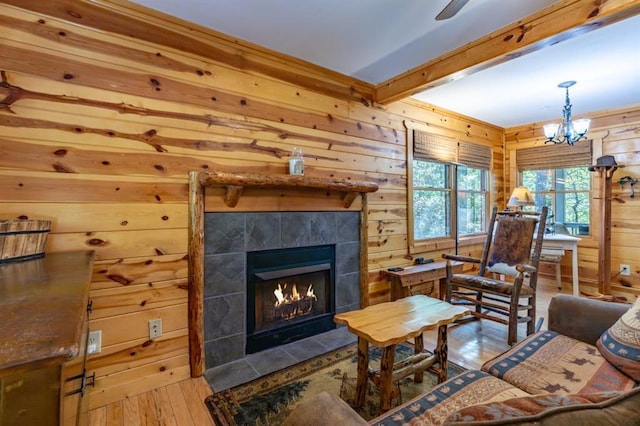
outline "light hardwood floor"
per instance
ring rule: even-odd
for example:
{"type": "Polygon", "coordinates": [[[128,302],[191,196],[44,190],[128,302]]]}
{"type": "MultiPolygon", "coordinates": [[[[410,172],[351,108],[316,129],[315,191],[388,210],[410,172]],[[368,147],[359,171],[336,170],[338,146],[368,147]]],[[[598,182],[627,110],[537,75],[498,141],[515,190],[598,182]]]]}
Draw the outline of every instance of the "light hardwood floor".
{"type": "MultiPolygon", "coordinates": [[[[493,321],[481,320],[483,321],[472,321],[462,324],[455,324],[448,327],[448,359],[468,369],[479,369],[485,362],[506,351],[510,347],[507,343],[507,326],[493,321]]],[[[571,294],[572,290],[565,283],[562,290],[557,289],[554,281],[539,278],[538,283],[537,295],[536,318],[545,318],[540,329],[546,329],[548,317],[547,310],[551,298],[558,293],[571,294]]],[[[426,349],[434,347],[437,340],[436,331],[424,334],[425,344],[426,349]]],[[[526,329],[523,323],[518,330],[518,342],[526,337],[526,329]]]]}
{"type": "MultiPolygon", "coordinates": [[[[215,426],[203,400],[212,393],[206,379],[202,378],[191,379],[163,387],[98,408],[91,410],[89,414],[89,425],[94,426],[153,426],[157,425],[194,426],[215,426]]],[[[490,321],[472,321],[467,323],[450,326],[448,333],[449,360],[469,369],[478,369],[486,361],[505,351],[509,347],[506,343],[506,326],[490,321]]],[[[572,290],[565,288],[561,291],[556,288],[553,282],[541,278],[538,285],[537,302],[537,316],[546,318],[542,328],[546,328],[546,321],[548,305],[551,298],[560,292],[570,294],[572,290]]],[[[436,337],[434,333],[425,333],[425,348],[435,348],[436,337]]],[[[524,337],[524,331],[519,331],[519,338],[524,337]]]]}
{"type": "Polygon", "coordinates": [[[203,401],[208,396],[212,393],[210,388],[203,376],[199,378],[186,380],[118,401],[105,406],[94,409],[89,412],[89,425],[95,426],[215,426],[210,414],[203,401]]]}

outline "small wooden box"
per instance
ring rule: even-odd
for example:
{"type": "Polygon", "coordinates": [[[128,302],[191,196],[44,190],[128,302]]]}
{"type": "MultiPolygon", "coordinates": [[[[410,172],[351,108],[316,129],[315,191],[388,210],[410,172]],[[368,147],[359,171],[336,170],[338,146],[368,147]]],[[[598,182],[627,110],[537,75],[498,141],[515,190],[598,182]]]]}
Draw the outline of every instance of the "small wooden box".
{"type": "Polygon", "coordinates": [[[0,263],[18,261],[36,258],[44,256],[47,237],[51,228],[51,220],[0,220],[0,263]]]}

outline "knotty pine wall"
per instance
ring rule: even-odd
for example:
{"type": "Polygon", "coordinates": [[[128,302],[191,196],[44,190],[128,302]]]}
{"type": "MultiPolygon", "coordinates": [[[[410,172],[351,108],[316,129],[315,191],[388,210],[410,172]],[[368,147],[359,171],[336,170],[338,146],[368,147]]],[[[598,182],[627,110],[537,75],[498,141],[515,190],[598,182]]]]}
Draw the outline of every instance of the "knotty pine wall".
{"type": "MultiPolygon", "coordinates": [[[[620,177],[629,176],[636,179],[640,177],[640,106],[633,108],[616,111],[604,111],[594,115],[588,115],[591,120],[591,129],[588,134],[592,142],[594,164],[601,155],[613,155],[619,165],[626,167],[617,169],[612,178],[611,225],[611,288],[612,294],[623,296],[633,302],[640,294],[640,217],[638,213],[640,209],[640,186],[635,185],[636,194],[633,198],[629,183],[623,186],[619,184],[620,177]],[[620,264],[630,265],[631,276],[622,276],[618,274],[620,264]]],[[[582,238],[579,244],[579,268],[580,288],[588,293],[598,293],[598,279],[599,225],[602,219],[599,209],[600,195],[599,180],[596,173],[592,173],[591,224],[591,236],[582,238]]],[[[506,129],[505,160],[507,180],[511,188],[516,181],[516,168],[513,159],[518,149],[543,145],[545,139],[540,123],[516,128],[506,129]]],[[[570,256],[565,256],[561,268],[564,283],[571,283],[571,271],[570,256]]]]}
{"type": "MultiPolygon", "coordinates": [[[[89,392],[91,408],[189,377],[187,314],[187,263],[188,171],[202,169],[267,173],[286,173],[289,153],[294,145],[303,147],[307,175],[376,181],[381,188],[368,199],[369,298],[372,304],[388,300],[388,285],[378,273],[384,268],[412,263],[407,248],[406,121],[412,121],[443,134],[494,147],[492,179],[494,202],[503,201],[503,129],[413,102],[398,102],[383,108],[328,96],[321,86],[316,92],[249,70],[236,68],[206,57],[80,24],[92,22],[86,16],[70,13],[70,19],[59,19],[0,3],[0,218],[50,218],[54,225],[47,244],[47,252],[87,249],[97,252],[90,294],[95,306],[89,328],[102,331],[102,353],[90,356],[89,369],[96,372],[96,387],[89,392]],[[148,339],[148,320],[163,319],[163,337],[153,340],[148,339]]],[[[279,209],[304,209],[303,198],[279,205],[279,209]]],[[[282,62],[288,59],[264,54],[264,62],[282,62]]],[[[438,258],[447,247],[421,255],[438,258]]],[[[467,255],[479,250],[477,246],[460,248],[467,255]]],[[[260,209],[259,199],[241,201],[260,209]]],[[[42,3],[42,7],[54,7],[59,3],[42,3]]],[[[309,74],[318,75],[322,70],[312,68],[309,74]]]]}

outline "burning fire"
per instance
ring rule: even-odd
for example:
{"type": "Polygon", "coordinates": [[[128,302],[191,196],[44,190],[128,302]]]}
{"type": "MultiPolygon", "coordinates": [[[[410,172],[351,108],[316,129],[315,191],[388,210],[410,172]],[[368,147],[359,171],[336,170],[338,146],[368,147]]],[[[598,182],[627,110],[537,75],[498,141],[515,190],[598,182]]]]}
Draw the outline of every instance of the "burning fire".
{"type": "Polygon", "coordinates": [[[284,284],[284,289],[280,283],[278,283],[278,289],[274,290],[274,294],[276,298],[275,306],[285,303],[289,303],[293,301],[297,301],[305,297],[309,297],[318,300],[314,293],[312,284],[310,284],[307,290],[306,295],[301,297],[296,284],[293,285],[292,289],[291,294],[283,294],[287,287],[287,283],[284,284]]]}
{"type": "Polygon", "coordinates": [[[305,294],[301,296],[297,288],[297,284],[293,284],[290,292],[284,292],[287,288],[288,284],[284,282],[284,287],[279,283],[274,291],[274,295],[276,299],[275,305],[276,311],[280,313],[281,317],[285,319],[290,319],[302,315],[306,315],[312,311],[317,298],[314,292],[312,284],[309,285],[305,294]]]}

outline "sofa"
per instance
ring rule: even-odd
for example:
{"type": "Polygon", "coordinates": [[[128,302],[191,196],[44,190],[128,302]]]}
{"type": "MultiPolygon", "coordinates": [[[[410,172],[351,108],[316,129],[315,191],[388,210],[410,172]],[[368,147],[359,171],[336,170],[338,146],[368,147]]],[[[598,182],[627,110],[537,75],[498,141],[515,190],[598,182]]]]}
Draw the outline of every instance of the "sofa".
{"type": "Polygon", "coordinates": [[[548,329],[533,334],[483,365],[480,370],[468,370],[368,422],[363,419],[346,403],[336,395],[322,393],[298,405],[286,420],[285,426],[342,425],[496,425],[509,424],[532,425],[640,425],[640,298],[634,305],[608,302],[565,295],[555,295],[550,302],[548,329]]]}

